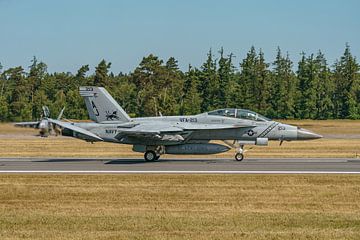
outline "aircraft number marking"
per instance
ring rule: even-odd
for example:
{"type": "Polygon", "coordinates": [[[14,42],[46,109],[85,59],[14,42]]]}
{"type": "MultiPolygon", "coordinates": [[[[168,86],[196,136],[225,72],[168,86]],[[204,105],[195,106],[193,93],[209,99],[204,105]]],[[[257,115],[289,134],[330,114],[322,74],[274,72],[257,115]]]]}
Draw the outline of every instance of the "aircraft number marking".
{"type": "Polygon", "coordinates": [[[185,122],[196,123],[197,122],[197,118],[191,118],[181,117],[180,120],[180,122],[185,122]]]}

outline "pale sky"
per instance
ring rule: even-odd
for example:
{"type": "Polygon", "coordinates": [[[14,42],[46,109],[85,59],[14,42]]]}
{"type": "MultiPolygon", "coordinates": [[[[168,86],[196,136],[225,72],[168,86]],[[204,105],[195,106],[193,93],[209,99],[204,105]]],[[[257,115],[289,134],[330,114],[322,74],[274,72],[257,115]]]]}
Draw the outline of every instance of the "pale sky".
{"type": "Polygon", "coordinates": [[[181,69],[186,70],[189,63],[198,67],[205,61],[208,50],[212,48],[215,52],[223,46],[227,53],[232,52],[236,55],[236,67],[252,45],[263,50],[267,61],[273,61],[278,45],[284,52],[288,51],[292,60],[298,61],[301,52],[314,53],[321,49],[331,65],[343,53],[346,43],[350,44],[352,53],[356,56],[360,57],[360,0],[304,0],[300,1],[278,0],[258,0],[250,1],[228,0],[219,1],[215,0],[154,0],[150,1],[142,0],[125,1],[107,0],[101,1],[79,0],[74,1],[66,0],[59,1],[51,0],[0,0],[0,63],[6,68],[20,65],[27,69],[33,56],[46,63],[50,72],[70,71],[74,72],[83,65],[89,64],[92,72],[102,58],[113,63],[111,70],[115,73],[132,71],[146,55],[152,53],[166,60],[172,56],[178,60],[181,69]]]}

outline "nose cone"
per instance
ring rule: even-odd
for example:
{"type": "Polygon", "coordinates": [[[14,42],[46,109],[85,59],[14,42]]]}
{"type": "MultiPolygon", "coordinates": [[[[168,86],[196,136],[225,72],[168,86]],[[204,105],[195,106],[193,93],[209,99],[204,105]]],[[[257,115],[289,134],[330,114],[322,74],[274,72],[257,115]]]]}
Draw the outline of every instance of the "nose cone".
{"type": "Polygon", "coordinates": [[[308,140],[319,139],[323,137],[323,136],[320,135],[312,132],[308,130],[302,128],[298,128],[297,131],[297,140],[308,140]]]}

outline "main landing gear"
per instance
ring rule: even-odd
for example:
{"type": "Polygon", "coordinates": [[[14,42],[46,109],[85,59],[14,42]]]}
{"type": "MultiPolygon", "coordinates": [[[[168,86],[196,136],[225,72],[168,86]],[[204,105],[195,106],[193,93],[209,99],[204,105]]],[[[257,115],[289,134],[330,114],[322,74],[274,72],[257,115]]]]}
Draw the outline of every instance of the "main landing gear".
{"type": "Polygon", "coordinates": [[[145,162],[146,161],[150,162],[158,160],[160,156],[157,156],[155,152],[156,151],[148,150],[150,151],[146,151],[144,155],[145,162]]]}
{"type": "Polygon", "coordinates": [[[238,161],[242,161],[244,158],[244,145],[240,145],[239,148],[236,149],[235,160],[238,161]]]}
{"type": "Polygon", "coordinates": [[[161,146],[157,146],[159,147],[155,147],[155,148],[150,150],[150,149],[145,152],[144,157],[145,161],[149,162],[153,162],[159,160],[160,156],[160,155],[164,153],[164,148],[161,146]]]}

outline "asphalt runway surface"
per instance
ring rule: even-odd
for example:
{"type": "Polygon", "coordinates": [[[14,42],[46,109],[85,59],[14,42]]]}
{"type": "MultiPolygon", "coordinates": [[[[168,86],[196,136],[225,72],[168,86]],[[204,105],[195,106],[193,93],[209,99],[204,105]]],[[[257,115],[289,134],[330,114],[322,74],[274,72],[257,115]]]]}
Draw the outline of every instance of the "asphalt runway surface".
{"type": "Polygon", "coordinates": [[[300,158],[284,159],[277,158],[269,159],[246,159],[241,162],[238,162],[232,159],[181,159],[163,158],[156,162],[146,162],[142,159],[118,158],[108,159],[110,158],[0,158],[0,173],[100,173],[179,173],[183,174],[190,173],[210,173],[249,174],[253,173],[258,174],[305,174],[318,173],[329,174],[333,173],[340,174],[360,174],[360,159],[348,158],[331,159],[327,158],[323,158],[299,159],[300,158]]]}

